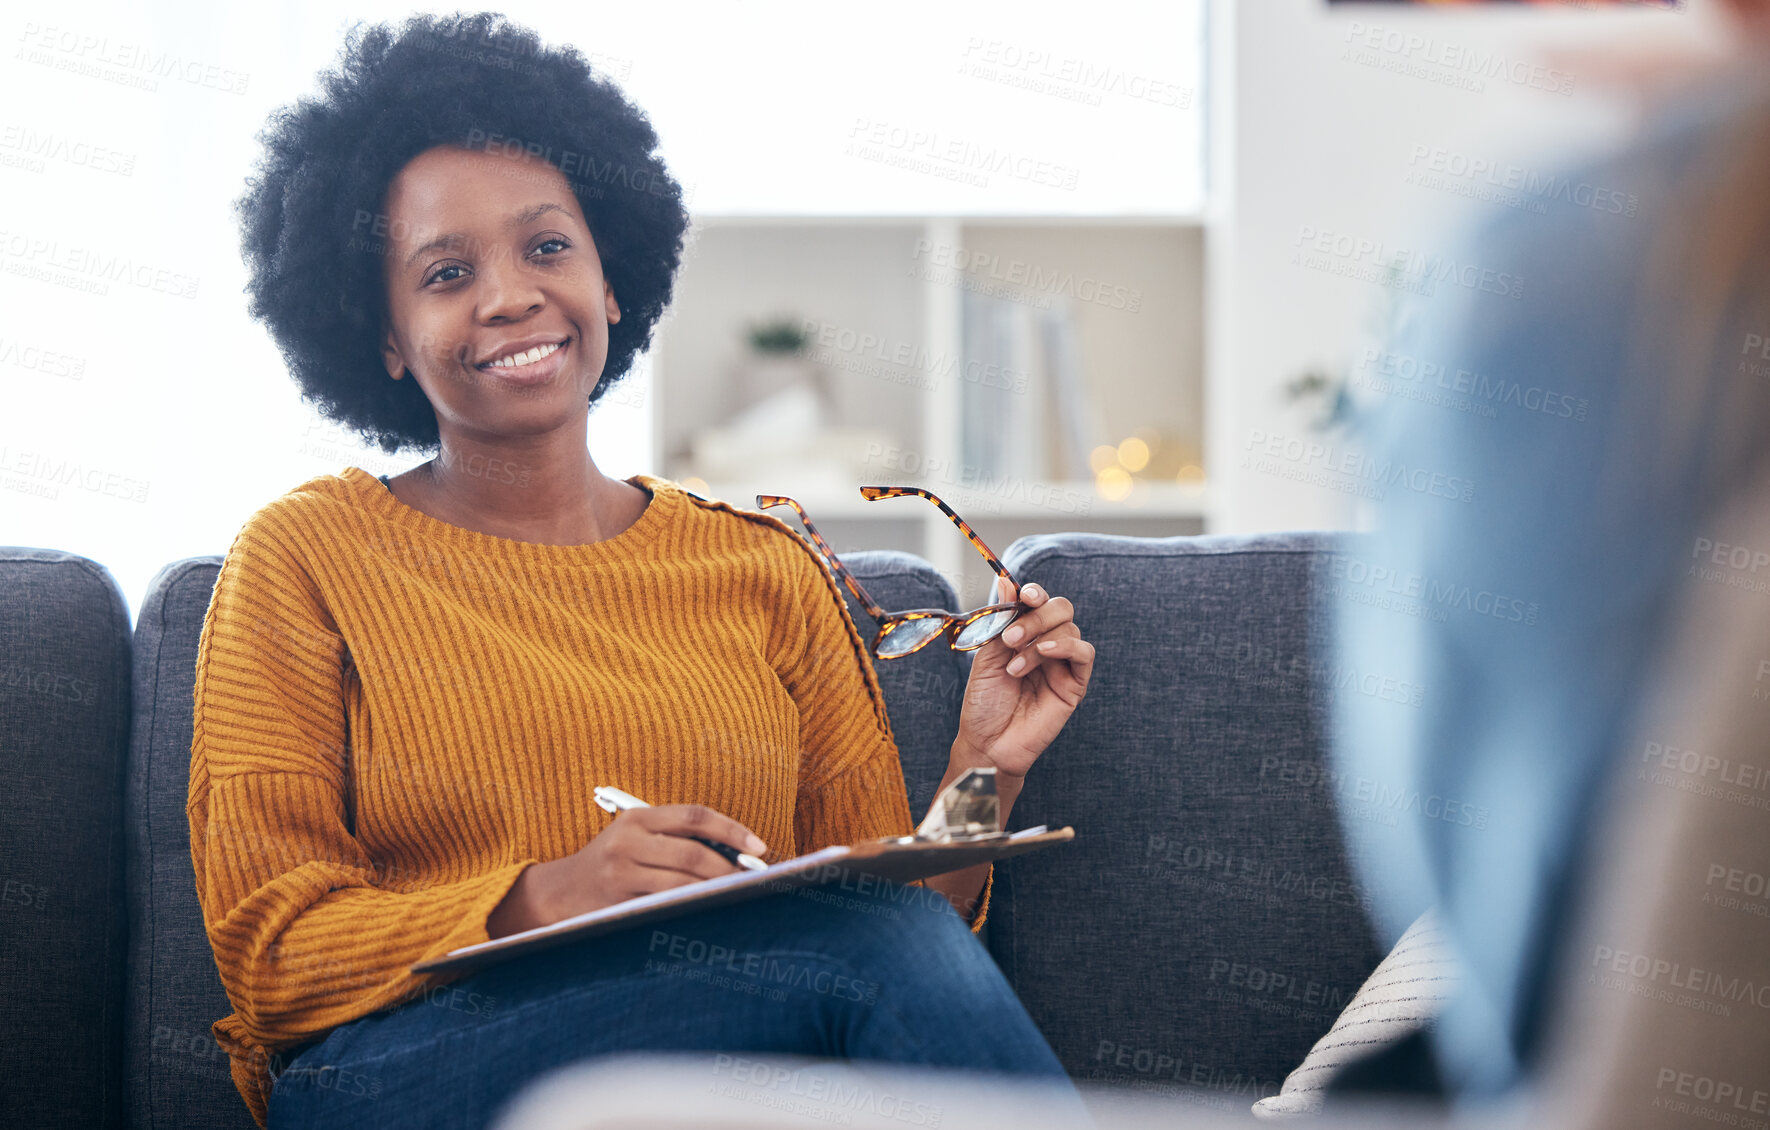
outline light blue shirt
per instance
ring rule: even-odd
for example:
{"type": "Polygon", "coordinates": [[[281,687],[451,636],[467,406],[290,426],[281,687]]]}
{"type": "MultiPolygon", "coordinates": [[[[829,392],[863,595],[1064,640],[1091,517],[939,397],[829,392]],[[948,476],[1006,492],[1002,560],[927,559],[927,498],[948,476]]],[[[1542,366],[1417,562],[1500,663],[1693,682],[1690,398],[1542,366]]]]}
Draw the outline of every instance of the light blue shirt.
{"type": "MultiPolygon", "coordinates": [[[[1493,1095],[1527,1078],[1536,1064],[1553,991],[1552,970],[1570,931],[1595,819],[1618,760],[1639,755],[1634,713],[1654,672],[1670,599],[1701,544],[1703,518],[1770,444],[1770,354],[1751,368],[1750,335],[1770,336],[1770,308],[1731,310],[1702,338],[1708,349],[1693,368],[1640,363],[1644,309],[1673,307],[1699,284],[1661,270],[1664,242],[1713,219],[1694,188],[1729,122],[1770,119],[1764,101],[1709,94],[1669,111],[1626,155],[1523,187],[1545,209],[1504,208],[1442,259],[1419,265],[1438,279],[1382,355],[1357,370],[1359,379],[1391,382],[1369,429],[1348,442],[1370,454],[1363,472],[1382,485],[1377,534],[1336,565],[1331,578],[1340,665],[1417,687],[1417,704],[1374,695],[1343,695],[1336,710],[1334,762],[1343,776],[1342,821],[1388,940],[1436,902],[1469,974],[1434,1030],[1434,1051],[1452,1092],[1471,1100],[1493,1095]],[[1734,413],[1756,420],[1757,440],[1739,441],[1734,413]],[[1694,412],[1691,430],[1668,426],[1675,405],[1694,412]]],[[[1754,277],[1770,279],[1770,262],[1760,257],[1754,277]]]]}

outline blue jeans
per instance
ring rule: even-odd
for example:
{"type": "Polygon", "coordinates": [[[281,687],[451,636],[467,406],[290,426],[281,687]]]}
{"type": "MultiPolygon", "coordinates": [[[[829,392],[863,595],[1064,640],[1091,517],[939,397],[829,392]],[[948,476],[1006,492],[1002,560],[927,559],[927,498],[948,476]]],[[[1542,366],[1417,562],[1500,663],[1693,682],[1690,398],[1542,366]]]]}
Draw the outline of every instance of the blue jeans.
{"type": "Polygon", "coordinates": [[[435,989],[411,1002],[341,1025],[276,1071],[269,1109],[270,1130],[357,1125],[384,1128],[481,1128],[532,1078],[554,1067],[612,1052],[767,1053],[880,1061],[1067,1080],[1063,1068],[988,954],[944,898],[931,889],[888,884],[859,893],[828,886],[781,893],[518,957],[435,989]]]}

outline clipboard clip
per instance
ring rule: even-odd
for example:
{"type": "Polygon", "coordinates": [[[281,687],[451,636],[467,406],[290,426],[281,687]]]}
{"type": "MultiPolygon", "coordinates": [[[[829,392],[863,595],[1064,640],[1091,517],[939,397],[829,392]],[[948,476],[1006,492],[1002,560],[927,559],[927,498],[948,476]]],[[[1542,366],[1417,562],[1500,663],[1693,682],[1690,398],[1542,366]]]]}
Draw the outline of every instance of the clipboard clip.
{"type": "Polygon", "coordinates": [[[927,815],[910,839],[934,843],[976,842],[1007,837],[1001,827],[995,767],[970,769],[944,789],[935,799],[927,815]]]}

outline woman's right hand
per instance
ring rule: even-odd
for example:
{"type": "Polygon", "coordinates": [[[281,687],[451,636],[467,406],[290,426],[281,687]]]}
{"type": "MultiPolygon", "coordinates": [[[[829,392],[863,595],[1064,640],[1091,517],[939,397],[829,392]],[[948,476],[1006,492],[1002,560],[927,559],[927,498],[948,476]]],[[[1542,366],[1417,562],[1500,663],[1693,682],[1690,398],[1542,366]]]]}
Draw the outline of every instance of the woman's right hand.
{"type": "Polygon", "coordinates": [[[626,810],[575,854],[528,867],[487,920],[488,936],[497,938],[619,903],[628,899],[734,872],[738,867],[691,837],[703,837],[761,857],[768,849],[747,827],[712,809],[695,803],[626,810]]]}

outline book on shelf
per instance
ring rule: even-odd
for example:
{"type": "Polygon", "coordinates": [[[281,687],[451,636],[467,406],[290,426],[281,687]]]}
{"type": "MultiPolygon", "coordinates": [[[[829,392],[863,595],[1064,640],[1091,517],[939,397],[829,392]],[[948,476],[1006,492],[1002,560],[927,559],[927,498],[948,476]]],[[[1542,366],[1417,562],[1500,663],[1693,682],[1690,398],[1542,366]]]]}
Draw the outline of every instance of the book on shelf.
{"type": "Polygon", "coordinates": [[[989,480],[1090,479],[1088,436],[1099,435],[1098,418],[1084,383],[1076,340],[1073,311],[1063,298],[1044,310],[1025,302],[968,292],[964,295],[962,332],[965,379],[961,391],[961,460],[970,473],[989,480]]]}

